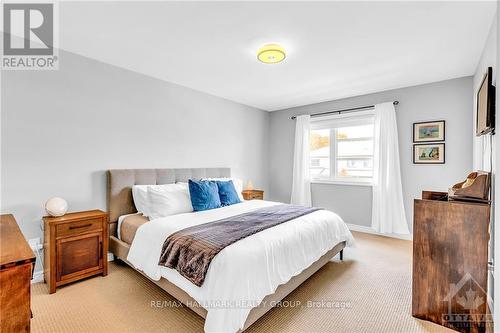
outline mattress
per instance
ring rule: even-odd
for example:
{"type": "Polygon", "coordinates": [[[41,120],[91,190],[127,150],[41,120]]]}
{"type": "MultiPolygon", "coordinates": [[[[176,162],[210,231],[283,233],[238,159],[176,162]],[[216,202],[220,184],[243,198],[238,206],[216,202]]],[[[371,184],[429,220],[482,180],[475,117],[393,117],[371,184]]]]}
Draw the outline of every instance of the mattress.
{"type": "Polygon", "coordinates": [[[149,219],[138,212],[137,214],[132,214],[121,216],[118,221],[118,229],[117,233],[120,240],[130,245],[134,238],[139,227],[148,222],[149,222],[149,219]]]}

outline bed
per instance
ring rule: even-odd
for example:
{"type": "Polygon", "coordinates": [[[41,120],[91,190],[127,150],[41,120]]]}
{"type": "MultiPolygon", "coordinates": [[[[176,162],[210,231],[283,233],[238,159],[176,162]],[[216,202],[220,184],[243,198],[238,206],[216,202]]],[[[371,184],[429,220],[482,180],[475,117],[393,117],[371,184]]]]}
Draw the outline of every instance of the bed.
{"type": "Polygon", "coordinates": [[[332,258],[353,242],[352,236],[343,221],[336,214],[323,210],[284,223],[241,240],[227,247],[213,259],[203,286],[198,287],[186,280],[174,270],[158,266],[159,246],[167,236],[184,225],[204,223],[263,207],[271,206],[278,203],[256,200],[204,212],[175,215],[150,221],[136,212],[132,196],[132,186],[139,185],[171,184],[192,179],[231,177],[230,168],[195,168],[191,169],[129,169],[108,171],[108,210],[110,221],[109,251],[205,319],[205,332],[230,332],[243,331],[323,266],[332,258]],[[225,301],[219,304],[216,300],[225,301]]]}

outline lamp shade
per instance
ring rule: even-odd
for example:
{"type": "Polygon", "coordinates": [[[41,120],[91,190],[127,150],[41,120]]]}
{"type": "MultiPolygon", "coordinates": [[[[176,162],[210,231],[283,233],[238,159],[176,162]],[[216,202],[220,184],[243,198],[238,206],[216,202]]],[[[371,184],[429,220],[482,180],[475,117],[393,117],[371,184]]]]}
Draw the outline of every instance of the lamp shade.
{"type": "Polygon", "coordinates": [[[45,203],[45,209],[48,214],[55,217],[62,216],[67,212],[68,208],[68,203],[62,198],[58,197],[54,197],[50,199],[45,203]]]}

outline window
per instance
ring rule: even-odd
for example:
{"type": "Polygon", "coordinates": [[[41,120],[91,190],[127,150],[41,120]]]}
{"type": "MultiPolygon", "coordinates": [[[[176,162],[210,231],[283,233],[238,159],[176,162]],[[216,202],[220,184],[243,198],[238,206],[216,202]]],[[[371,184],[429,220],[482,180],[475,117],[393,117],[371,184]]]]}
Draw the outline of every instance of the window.
{"type": "Polygon", "coordinates": [[[313,180],[345,181],[350,182],[359,182],[370,183],[373,175],[373,153],[374,143],[373,138],[374,134],[373,115],[369,113],[361,116],[341,117],[318,120],[311,122],[310,140],[310,175],[313,180]]]}

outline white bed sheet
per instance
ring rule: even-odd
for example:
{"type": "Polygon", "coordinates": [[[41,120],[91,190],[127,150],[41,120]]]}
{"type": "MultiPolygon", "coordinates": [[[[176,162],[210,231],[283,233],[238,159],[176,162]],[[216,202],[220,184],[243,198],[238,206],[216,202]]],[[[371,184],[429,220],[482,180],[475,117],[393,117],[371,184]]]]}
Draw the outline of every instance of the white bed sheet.
{"type": "Polygon", "coordinates": [[[198,287],[183,277],[175,270],[158,265],[162,245],[169,235],[179,230],[192,226],[218,220],[260,208],[280,204],[275,202],[254,200],[212,210],[175,215],[153,220],[138,229],[128,255],[127,260],[154,280],[165,278],[186,292],[208,310],[205,325],[205,332],[235,332],[242,328],[251,309],[259,304],[265,296],[274,293],[278,286],[289,281],[291,277],[299,274],[340,242],[346,241],[348,246],[353,245],[354,240],[346,225],[338,215],[326,210],[319,210],[260,232],[237,242],[225,248],[212,260],[203,285],[198,287]]]}

